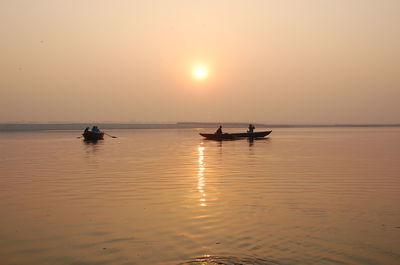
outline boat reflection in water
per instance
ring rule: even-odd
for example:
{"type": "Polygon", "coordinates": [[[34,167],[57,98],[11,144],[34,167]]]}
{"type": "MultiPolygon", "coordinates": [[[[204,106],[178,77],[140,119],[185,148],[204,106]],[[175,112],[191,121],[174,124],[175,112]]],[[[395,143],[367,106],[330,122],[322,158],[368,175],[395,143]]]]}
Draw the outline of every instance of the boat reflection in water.
{"type": "Polygon", "coordinates": [[[200,197],[199,202],[200,200],[200,206],[206,206],[206,194],[204,189],[205,187],[205,182],[204,173],[205,169],[204,164],[204,153],[205,147],[204,147],[200,145],[198,148],[198,156],[199,154],[198,163],[198,170],[197,174],[198,180],[197,188],[199,193],[200,193],[200,197]]]}
{"type": "Polygon", "coordinates": [[[99,141],[93,140],[95,141],[82,141],[85,152],[85,158],[92,157],[92,156],[103,148],[102,146],[104,145],[104,141],[99,141]]]}
{"type": "Polygon", "coordinates": [[[248,144],[249,142],[249,147],[252,147],[253,146],[255,141],[264,142],[266,142],[270,141],[270,138],[268,137],[264,138],[247,138],[248,144]]]}
{"type": "Polygon", "coordinates": [[[270,259],[262,259],[255,257],[248,257],[244,256],[244,257],[227,256],[205,255],[204,256],[195,258],[186,262],[178,264],[179,265],[213,265],[217,264],[226,265],[235,265],[239,264],[244,265],[274,265],[281,264],[274,260],[270,259]]]}

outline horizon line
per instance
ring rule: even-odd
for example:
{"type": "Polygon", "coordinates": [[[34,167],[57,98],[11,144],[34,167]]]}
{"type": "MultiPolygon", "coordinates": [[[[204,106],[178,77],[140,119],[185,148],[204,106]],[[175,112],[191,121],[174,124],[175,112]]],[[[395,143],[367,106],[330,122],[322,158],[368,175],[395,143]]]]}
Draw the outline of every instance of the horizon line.
{"type": "MultiPolygon", "coordinates": [[[[189,122],[163,123],[109,123],[111,122],[103,123],[99,122],[97,123],[89,122],[91,123],[78,122],[73,123],[0,123],[0,132],[46,131],[67,130],[82,130],[90,124],[95,124],[105,130],[112,129],[184,129],[207,128],[215,128],[220,125],[226,128],[246,128],[249,123],[247,122],[189,122]]],[[[365,128],[400,127],[400,124],[272,124],[254,123],[252,124],[258,128],[360,128],[364,127],[365,128]]]]}
{"type": "Polygon", "coordinates": [[[222,124],[220,125],[227,124],[237,125],[250,124],[262,126],[400,126],[400,122],[398,123],[279,123],[257,122],[231,122],[227,121],[213,122],[189,121],[165,122],[137,122],[105,121],[61,121],[39,122],[31,121],[27,122],[23,121],[19,122],[15,121],[11,121],[9,122],[0,122],[0,125],[65,125],[98,124],[121,125],[204,125],[211,124],[213,125],[222,124]]]}

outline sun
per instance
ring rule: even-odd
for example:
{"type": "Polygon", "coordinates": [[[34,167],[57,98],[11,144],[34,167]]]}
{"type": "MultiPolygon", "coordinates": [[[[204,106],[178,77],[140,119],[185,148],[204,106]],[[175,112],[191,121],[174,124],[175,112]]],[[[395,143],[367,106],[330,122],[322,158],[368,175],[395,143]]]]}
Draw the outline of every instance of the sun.
{"type": "Polygon", "coordinates": [[[209,73],[207,66],[203,65],[197,65],[193,67],[192,74],[195,79],[199,80],[203,80],[207,78],[209,73]]]}

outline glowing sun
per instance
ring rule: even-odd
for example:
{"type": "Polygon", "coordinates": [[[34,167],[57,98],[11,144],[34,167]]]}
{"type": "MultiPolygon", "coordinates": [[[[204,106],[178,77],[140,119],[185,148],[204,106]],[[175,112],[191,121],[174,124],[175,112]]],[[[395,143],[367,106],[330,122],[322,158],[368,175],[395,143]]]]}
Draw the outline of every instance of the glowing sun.
{"type": "Polygon", "coordinates": [[[203,65],[197,65],[193,67],[192,74],[195,79],[199,80],[203,80],[207,78],[209,73],[207,66],[203,65]]]}

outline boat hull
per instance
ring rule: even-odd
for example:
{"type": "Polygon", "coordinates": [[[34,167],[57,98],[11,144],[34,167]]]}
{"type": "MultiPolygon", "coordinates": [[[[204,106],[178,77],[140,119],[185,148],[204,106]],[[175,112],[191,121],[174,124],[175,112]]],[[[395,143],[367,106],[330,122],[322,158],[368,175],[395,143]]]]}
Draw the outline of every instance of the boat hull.
{"type": "Polygon", "coordinates": [[[218,141],[225,140],[233,140],[236,138],[231,134],[226,133],[222,134],[211,134],[201,133],[199,134],[207,139],[212,140],[220,140],[218,141]]]}
{"type": "Polygon", "coordinates": [[[104,133],[102,132],[95,132],[87,131],[82,134],[84,138],[85,141],[92,141],[103,140],[104,138],[104,133]]]}
{"type": "Polygon", "coordinates": [[[261,131],[263,132],[243,133],[230,133],[216,134],[212,134],[200,133],[200,135],[210,140],[233,140],[243,138],[252,138],[250,139],[258,138],[262,138],[270,134],[273,131],[261,131]]]}
{"type": "Polygon", "coordinates": [[[263,131],[259,132],[255,132],[249,133],[250,132],[244,133],[233,133],[231,134],[235,136],[233,137],[244,138],[261,138],[266,136],[270,134],[273,131],[263,131]]]}

